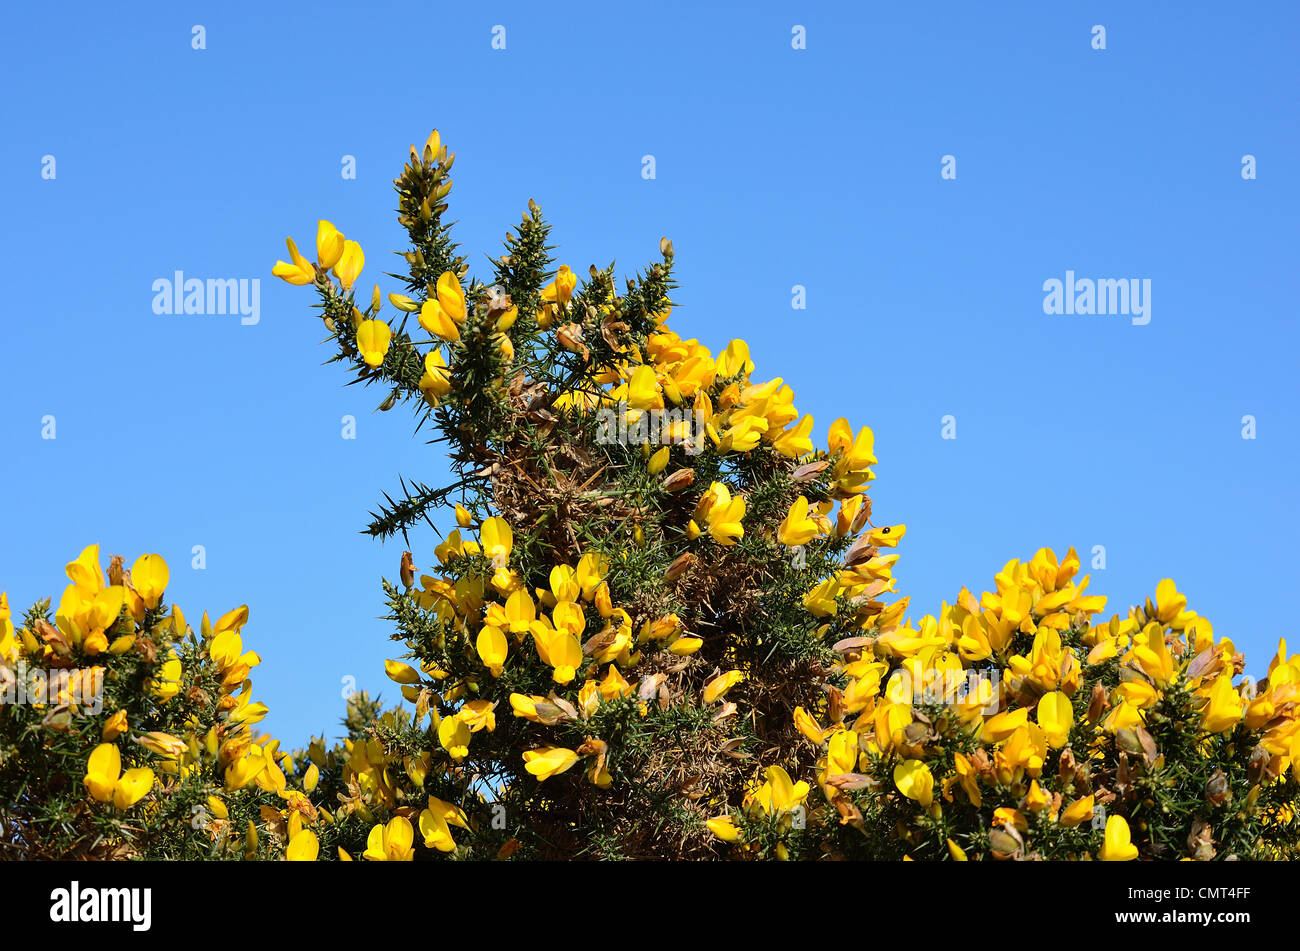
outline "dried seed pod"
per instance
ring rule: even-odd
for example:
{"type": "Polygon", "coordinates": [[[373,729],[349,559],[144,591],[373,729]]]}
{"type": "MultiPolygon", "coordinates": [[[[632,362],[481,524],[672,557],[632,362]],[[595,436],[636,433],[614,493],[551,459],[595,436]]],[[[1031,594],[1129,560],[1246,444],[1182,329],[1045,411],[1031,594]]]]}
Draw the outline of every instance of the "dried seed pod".
{"type": "Polygon", "coordinates": [[[680,491],[692,485],[694,481],[694,471],[691,467],[685,469],[681,469],[665,477],[662,483],[664,490],[670,493],[680,491]]]}
{"type": "Polygon", "coordinates": [[[1231,801],[1232,797],[1232,792],[1225,773],[1220,769],[1214,772],[1206,782],[1204,792],[1206,802],[1213,807],[1219,807],[1231,801]]]}
{"type": "Polygon", "coordinates": [[[801,483],[811,481],[829,466],[829,462],[823,460],[802,465],[796,468],[792,476],[793,481],[801,483]]]}
{"type": "Polygon", "coordinates": [[[1093,685],[1092,692],[1086,714],[1088,721],[1092,723],[1098,723],[1110,706],[1108,691],[1099,683],[1093,685]]]}
{"type": "Polygon", "coordinates": [[[670,565],[664,574],[664,580],[668,581],[672,581],[679,577],[693,564],[696,559],[692,553],[686,552],[676,558],[670,565]]]}

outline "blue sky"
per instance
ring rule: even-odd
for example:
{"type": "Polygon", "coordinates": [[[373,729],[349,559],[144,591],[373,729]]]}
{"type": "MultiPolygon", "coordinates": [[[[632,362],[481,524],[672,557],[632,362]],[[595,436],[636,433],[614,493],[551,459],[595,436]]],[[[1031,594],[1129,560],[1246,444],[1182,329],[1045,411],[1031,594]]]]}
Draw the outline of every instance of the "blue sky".
{"type": "MultiPolygon", "coordinates": [[[[1007,559],[1050,547],[1107,550],[1092,586],[1122,612],[1167,576],[1264,671],[1295,589],[1297,432],[1294,226],[1300,211],[1296,5],[1145,2],[1004,3],[478,4],[141,4],[14,8],[0,42],[7,95],[0,172],[7,226],[0,237],[10,296],[0,394],[5,510],[0,582],[17,610],[64,587],[62,566],[91,541],[130,557],[156,550],[173,566],[170,594],[192,616],[250,604],[244,642],[264,655],[254,686],[287,746],[338,729],[345,678],[394,699],[381,662],[400,648],[388,642],[379,576],[395,577],[402,546],[358,535],[368,511],[401,474],[440,485],[447,467],[401,412],[373,414],[381,394],[350,386],[328,357],[309,292],[269,277],[287,233],[311,247],[317,217],[328,218],[367,250],[363,287],[400,266],[386,252],[404,247],[390,189],[408,148],[436,126],[458,156],[451,214],[478,273],[532,196],[552,221],[560,260],[580,273],[614,259],[628,273],[654,257],[661,234],[674,239],[681,285],[672,327],[715,347],[746,337],[762,378],[783,376],[823,437],[837,415],[876,431],[875,520],[909,525],[896,573],[917,617],[967,586],[980,593],[1007,559]],[[154,314],[152,283],[180,269],[187,277],[260,279],[260,320],[154,314]],[[1151,280],[1151,320],[1044,314],[1044,281],[1076,276],[1151,280]],[[341,439],[341,417],[357,417],[357,439],[341,439]],[[192,546],[206,547],[206,569],[190,568],[192,546]],[[806,310],[791,309],[793,285],[806,287],[806,310]],[[957,178],[941,179],[942,156],[955,156],[957,178]],[[940,438],[943,416],[955,416],[957,439],[940,438]],[[1245,154],[1256,156],[1257,179],[1241,177],[1245,154]],[[192,49],[192,26],[205,27],[206,50],[192,49]],[[1244,415],[1255,416],[1257,439],[1242,439],[1244,415]],[[1091,48],[1096,24],[1106,26],[1106,50],[1091,48]],[[654,155],[656,178],[642,178],[642,156],[654,155]],[[791,48],[794,26],[806,28],[806,49],[791,48]],[[495,25],[505,26],[506,49],[491,48],[495,25]],[[42,439],[43,417],[54,416],[56,439],[42,439]]],[[[424,566],[437,539],[428,531],[412,539],[424,566]]]]}

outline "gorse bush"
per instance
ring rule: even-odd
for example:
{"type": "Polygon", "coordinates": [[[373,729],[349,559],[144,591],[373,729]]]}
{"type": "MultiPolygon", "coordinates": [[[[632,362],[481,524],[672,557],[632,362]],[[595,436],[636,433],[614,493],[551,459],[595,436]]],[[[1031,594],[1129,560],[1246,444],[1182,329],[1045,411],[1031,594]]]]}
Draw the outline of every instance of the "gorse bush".
{"type": "Polygon", "coordinates": [[[212,621],[205,612],[196,632],[178,605],[165,602],[170,570],[159,554],[142,555],[128,570],[122,557],[113,556],[105,573],[98,545],[91,545],[65,568],[69,582],[51,616],[51,600],[38,601],[15,625],[6,594],[0,595],[0,851],[5,859],[310,859],[367,833],[366,812],[349,806],[342,764],[353,744],[364,745],[381,711],[363,692],[348,700],[345,745],[330,751],[317,739],[306,752],[281,752],[278,739],[254,732],[269,710],[252,699],[250,674],[262,659],[244,647],[242,632],[250,613],[243,605],[212,621]]]}
{"type": "Polygon", "coordinates": [[[383,501],[368,530],[381,539],[447,520],[426,573],[408,553],[385,591],[405,658],[387,666],[415,711],[409,723],[382,726],[347,770],[368,803],[383,804],[366,854],[560,857],[1156,858],[1289,855],[1296,849],[1295,778],[1300,661],[1280,650],[1263,685],[1238,683],[1245,661],[1165,580],[1147,604],[1104,622],[1074,552],[1009,562],[979,600],[963,588],[954,604],[911,624],[892,574],[904,525],[872,525],[873,433],[837,419],[822,449],[781,378],[761,379],[741,339],[716,352],[671,330],[674,247],[664,238],[659,261],[618,287],[612,267],[578,276],[551,258],[550,228],[532,201],[484,280],[472,277],[444,222],[453,160],[435,132],[396,179],[399,220],[410,238],[401,293],[361,295],[362,249],[322,220],[313,264],[294,247],[275,274],[315,288],[337,360],[383,394],[382,409],[407,404],[449,450],[453,481],[437,489],[416,481],[383,501]]]}
{"type": "Polygon", "coordinates": [[[250,730],[267,712],[250,700],[249,672],[258,660],[240,641],[247,608],[192,629],[162,602],[166,571],[157,555],[102,575],[94,547],[67,568],[72,583],[51,623],[48,602],[34,606],[16,630],[3,601],[0,659],[9,680],[16,665],[91,669],[105,696],[100,716],[61,700],[0,708],[0,806],[7,847],[29,855],[408,860],[606,858],[1134,859],[1295,858],[1300,841],[1293,760],[1300,752],[1300,658],[1288,658],[1284,641],[1259,684],[1243,676],[1245,660],[1166,579],[1146,602],[1107,620],[1073,549],[1008,562],[980,598],[961,588],[953,604],[913,622],[893,574],[906,526],[872,518],[873,432],[836,419],[822,447],[781,378],[763,379],[740,339],[716,351],[671,331],[674,247],[664,238],[657,261],[619,286],[612,266],[579,276],[551,258],[550,227],[532,201],[484,278],[473,277],[445,222],[453,159],[435,132],[395,180],[406,269],[390,293],[362,291],[363,249],[321,220],[312,262],[293,243],[273,274],[314,289],[335,362],[379,394],[381,410],[406,407],[451,460],[448,485],[405,479],[376,506],[367,531],[411,546],[383,588],[400,655],[385,664],[405,703],[387,712],[363,695],[349,702],[344,742],[291,753],[250,730]]]}
{"type": "Polygon", "coordinates": [[[164,560],[156,554],[140,556],[128,570],[122,558],[113,556],[105,575],[97,545],[89,546],[65,569],[69,582],[52,617],[49,599],[35,604],[15,627],[6,596],[0,595],[0,840],[5,858],[216,858],[235,846],[235,820],[263,819],[252,795],[242,795],[241,810],[229,811],[222,796],[250,787],[269,793],[260,802],[276,801],[286,785],[275,742],[252,733],[268,709],[252,699],[249,675],[261,658],[243,647],[240,632],[249,610],[241,606],[212,623],[206,613],[196,634],[179,607],[163,601],[170,574],[164,560]]]}

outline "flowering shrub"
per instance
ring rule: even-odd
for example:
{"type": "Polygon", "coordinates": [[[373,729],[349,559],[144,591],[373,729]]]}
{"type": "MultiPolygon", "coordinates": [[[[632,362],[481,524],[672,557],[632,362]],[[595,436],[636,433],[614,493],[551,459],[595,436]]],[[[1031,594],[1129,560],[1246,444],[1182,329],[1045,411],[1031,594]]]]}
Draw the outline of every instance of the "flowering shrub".
{"type": "Polygon", "coordinates": [[[674,247],[664,238],[660,260],[618,288],[612,268],[577,274],[550,259],[549,227],[532,201],[485,281],[472,278],[444,223],[453,160],[435,133],[396,179],[408,272],[399,289],[361,293],[362,248],[322,220],[313,263],[292,242],[275,275],[315,290],[337,362],[382,393],[381,410],[404,404],[449,447],[453,481],[442,488],[411,481],[385,498],[367,529],[377,538],[406,537],[422,521],[447,530],[382,584],[402,654],[385,665],[406,706],[386,711],[362,693],[349,700],[343,742],[290,753],[254,730],[268,710],[252,700],[250,674],[261,658],[243,646],[246,606],[193,627],[166,597],[168,567],[158,554],[103,565],[93,544],[71,563],[59,607],[39,601],[17,621],[0,593],[0,848],[6,857],[291,859],[576,858],[1208,859],[1297,857],[1300,661],[1281,644],[1260,684],[1243,676],[1245,658],[1166,579],[1145,603],[1107,620],[1073,549],[1008,562],[979,599],[963,587],[952,604],[913,622],[893,576],[905,525],[874,523],[868,490],[876,463],[871,429],[835,420],[822,447],[781,378],[762,380],[741,339],[716,352],[671,330],[674,247]]]}
{"type": "Polygon", "coordinates": [[[396,179],[408,270],[399,291],[362,293],[363,250],[326,221],[319,222],[313,263],[292,242],[275,275],[313,288],[338,361],[382,395],[381,410],[405,404],[448,445],[454,480],[443,488],[407,482],[378,509],[368,531],[384,539],[446,518],[443,540],[417,560],[409,551],[385,591],[404,656],[386,665],[414,712],[384,715],[339,754],[347,811],[367,819],[369,831],[351,846],[375,861],[431,857],[1130,858],[1294,857],[1300,829],[1294,817],[1300,663],[1281,647],[1261,685],[1242,680],[1243,657],[1164,580],[1148,603],[1102,622],[1105,598],[1090,594],[1074,551],[1010,561],[980,599],[963,588],[954,604],[912,623],[892,575],[905,525],[874,525],[867,491],[875,462],[871,429],[836,420],[821,448],[781,378],[761,379],[741,339],[716,352],[671,330],[674,248],[663,239],[660,260],[618,288],[612,267],[579,276],[550,258],[549,227],[532,201],[484,280],[472,277],[443,220],[454,158],[434,133],[396,179]]]}
{"type": "Polygon", "coordinates": [[[261,657],[243,647],[241,631],[248,618],[248,607],[235,608],[212,623],[205,612],[196,634],[178,605],[165,604],[169,568],[158,554],[141,555],[128,570],[121,556],[111,558],[106,576],[95,544],[65,567],[69,582],[52,617],[48,598],[31,607],[16,626],[5,594],[0,594],[0,849],[6,859],[57,858],[215,858],[280,854],[287,845],[303,856],[316,857],[316,837],[304,823],[317,817],[306,796],[316,782],[312,775],[292,789],[288,777],[296,776],[292,758],[278,751],[278,741],[252,732],[268,711],[264,704],[252,701],[250,673],[261,657]]]}

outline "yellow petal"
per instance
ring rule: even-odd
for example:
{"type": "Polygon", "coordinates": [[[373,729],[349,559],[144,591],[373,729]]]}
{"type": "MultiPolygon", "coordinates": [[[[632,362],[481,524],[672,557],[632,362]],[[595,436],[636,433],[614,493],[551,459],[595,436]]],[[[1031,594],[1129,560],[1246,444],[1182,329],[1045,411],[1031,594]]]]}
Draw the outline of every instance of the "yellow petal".
{"type": "Polygon", "coordinates": [[[131,569],[131,584],[149,609],[156,609],[169,581],[169,571],[165,560],[158,554],[146,554],[137,559],[131,569]]]}
{"type": "Polygon", "coordinates": [[[394,660],[385,660],[385,672],[390,679],[399,684],[412,685],[419,684],[421,680],[419,672],[410,665],[394,660]]]}
{"type": "Polygon", "coordinates": [[[359,244],[351,239],[344,242],[343,251],[334,268],[334,272],[345,290],[350,290],[363,269],[364,263],[364,254],[359,244]]]}
{"type": "Polygon", "coordinates": [[[1037,708],[1038,725],[1042,727],[1050,745],[1055,748],[1063,746],[1067,741],[1073,722],[1073,710],[1069,699],[1062,691],[1054,691],[1041,696],[1037,708]]]}
{"type": "Polygon", "coordinates": [[[467,318],[465,299],[459,280],[454,272],[448,271],[439,276],[436,287],[438,303],[443,313],[457,324],[463,324],[467,318]]]}
{"type": "Polygon", "coordinates": [[[286,861],[316,861],[319,853],[319,841],[317,837],[311,830],[302,829],[290,838],[286,851],[286,861]]]}
{"type": "Polygon", "coordinates": [[[1104,836],[1104,844],[1099,854],[1099,858],[1103,861],[1129,861],[1137,858],[1139,853],[1138,849],[1132,845],[1129,827],[1125,819],[1117,815],[1111,815],[1107,820],[1104,836]]]}
{"type": "Polygon", "coordinates": [[[92,798],[102,802],[110,801],[121,771],[120,752],[115,744],[105,743],[97,746],[88,759],[87,773],[83,780],[92,798]]]}
{"type": "Polygon", "coordinates": [[[906,797],[915,801],[924,808],[928,808],[933,800],[933,775],[925,763],[916,759],[908,759],[896,766],[893,774],[896,786],[906,797]]]}
{"type": "Polygon", "coordinates": [[[577,754],[570,749],[548,746],[534,750],[524,751],[525,769],[541,781],[564,772],[573,766],[578,760],[577,754]]]}
{"type": "Polygon", "coordinates": [[[322,269],[331,270],[339,260],[343,253],[345,242],[344,236],[328,220],[318,220],[317,240],[318,262],[322,269]]]}
{"type": "Polygon", "coordinates": [[[714,835],[726,842],[735,842],[740,840],[741,834],[735,825],[732,817],[728,815],[706,820],[706,826],[714,835]]]}
{"type": "Polygon", "coordinates": [[[381,366],[390,346],[392,334],[387,324],[381,320],[363,320],[357,329],[356,340],[357,348],[367,366],[376,367],[381,366]]]}
{"type": "Polygon", "coordinates": [[[118,810],[126,810],[143,798],[152,788],[155,778],[153,771],[148,768],[134,768],[126,771],[116,785],[113,796],[114,804],[118,810]]]}

